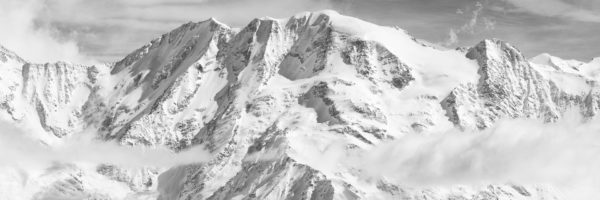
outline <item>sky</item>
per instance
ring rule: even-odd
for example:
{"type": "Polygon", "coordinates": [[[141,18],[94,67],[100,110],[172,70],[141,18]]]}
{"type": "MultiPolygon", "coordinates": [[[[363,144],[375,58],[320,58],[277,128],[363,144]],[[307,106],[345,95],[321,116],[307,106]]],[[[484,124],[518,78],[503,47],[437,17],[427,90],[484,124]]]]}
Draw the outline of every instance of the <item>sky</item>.
{"type": "Polygon", "coordinates": [[[529,58],[544,52],[567,59],[575,59],[587,62],[596,57],[600,57],[600,0],[594,0],[0,0],[0,44],[16,52],[27,60],[34,62],[52,62],[60,60],[81,63],[118,61],[129,53],[165,33],[187,22],[201,21],[212,17],[233,27],[243,27],[254,18],[266,16],[278,18],[286,18],[300,12],[333,9],[343,14],[352,16],[381,25],[396,26],[406,30],[415,37],[451,48],[472,46],[485,38],[496,38],[509,42],[518,48],[529,58]]]}

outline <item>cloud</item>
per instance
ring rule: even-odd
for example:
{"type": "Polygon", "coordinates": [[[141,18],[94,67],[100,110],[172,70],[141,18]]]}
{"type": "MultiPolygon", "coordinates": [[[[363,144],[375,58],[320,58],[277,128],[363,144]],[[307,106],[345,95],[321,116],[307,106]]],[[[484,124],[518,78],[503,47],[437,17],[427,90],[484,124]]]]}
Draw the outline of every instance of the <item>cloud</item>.
{"type": "Polygon", "coordinates": [[[445,45],[448,46],[455,44],[459,42],[458,34],[456,30],[454,29],[452,29],[450,30],[448,35],[449,35],[447,40],[445,41],[445,45]]]}
{"type": "Polygon", "coordinates": [[[55,146],[49,146],[40,142],[40,141],[29,137],[30,133],[25,132],[25,130],[8,123],[0,121],[0,162],[0,166],[4,165],[28,168],[29,167],[49,166],[53,163],[75,163],[98,164],[112,164],[127,167],[157,167],[166,168],[183,164],[198,163],[208,161],[211,157],[209,152],[205,150],[203,146],[198,146],[182,152],[175,153],[170,150],[162,148],[151,148],[123,146],[111,141],[99,141],[91,134],[81,133],[65,140],[55,146]]]}
{"type": "Polygon", "coordinates": [[[484,17],[483,20],[484,25],[486,30],[494,30],[495,28],[496,23],[495,21],[490,19],[491,18],[484,17]]]}
{"type": "MultiPolygon", "coordinates": [[[[480,19],[481,18],[483,19],[484,27],[485,25],[486,30],[493,30],[495,27],[495,22],[489,18],[485,17],[481,17],[480,17],[484,8],[483,4],[480,2],[476,2],[475,6],[471,13],[469,20],[459,28],[451,28],[448,34],[448,38],[442,43],[446,46],[456,45],[459,41],[459,35],[462,34],[471,34],[471,35],[475,34],[475,29],[480,19]]],[[[465,12],[459,9],[456,14],[463,15],[465,12]]]]}
{"type": "Polygon", "coordinates": [[[558,17],[581,21],[592,22],[600,22],[600,1],[580,0],[503,0],[515,6],[516,7],[528,12],[539,15],[553,17],[558,17]]]}
{"type": "Polygon", "coordinates": [[[43,5],[39,1],[31,0],[2,0],[0,10],[0,44],[15,52],[22,57],[29,61],[42,63],[63,60],[81,63],[89,63],[93,61],[80,54],[78,46],[75,41],[67,39],[63,40],[59,40],[54,36],[56,32],[51,28],[40,28],[36,27],[35,20],[38,13],[44,9],[43,5]]]}
{"type": "Polygon", "coordinates": [[[546,124],[541,121],[521,119],[499,121],[495,127],[484,131],[462,132],[455,130],[442,133],[418,134],[408,134],[393,141],[378,146],[364,154],[344,159],[351,165],[363,170],[373,177],[383,177],[397,184],[413,186],[452,186],[457,184],[472,185],[495,183],[500,184],[513,183],[529,185],[550,185],[561,190],[568,199],[594,199],[599,196],[600,178],[600,161],[598,157],[600,153],[600,120],[596,119],[588,122],[581,122],[581,118],[573,114],[556,124],[546,124]]]}
{"type": "MultiPolygon", "coordinates": [[[[564,199],[575,200],[583,200],[596,199],[600,194],[600,158],[600,118],[583,120],[578,112],[567,112],[563,118],[555,123],[545,123],[541,120],[527,119],[501,119],[491,128],[481,131],[463,131],[453,128],[436,131],[414,133],[406,133],[392,140],[360,148],[349,147],[355,142],[349,142],[342,136],[311,132],[308,120],[304,120],[293,126],[302,128],[287,135],[291,149],[288,154],[298,162],[308,165],[333,178],[339,176],[343,179],[347,178],[348,173],[358,177],[367,184],[374,184],[381,180],[406,188],[419,190],[440,189],[444,190],[464,186],[471,186],[475,188],[487,187],[491,184],[504,185],[513,184],[530,187],[540,187],[564,199]],[[316,133],[321,137],[313,137],[316,133]]],[[[268,158],[277,151],[263,154],[268,158]]]]}

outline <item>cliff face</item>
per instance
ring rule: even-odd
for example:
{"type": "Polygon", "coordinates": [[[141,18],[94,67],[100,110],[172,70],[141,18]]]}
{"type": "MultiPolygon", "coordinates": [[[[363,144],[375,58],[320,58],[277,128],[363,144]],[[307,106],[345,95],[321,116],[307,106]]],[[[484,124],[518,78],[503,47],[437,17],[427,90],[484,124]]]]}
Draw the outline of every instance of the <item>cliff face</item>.
{"type": "Polygon", "coordinates": [[[233,29],[212,19],[197,23],[188,23],[157,39],[112,65],[83,66],[64,63],[32,64],[5,50],[0,55],[0,117],[16,124],[34,124],[40,140],[52,144],[85,130],[92,131],[100,138],[125,145],[159,147],[165,146],[175,151],[183,151],[194,146],[204,145],[214,157],[207,163],[185,165],[166,169],[148,167],[132,169],[103,164],[90,171],[69,168],[60,172],[73,176],[47,182],[54,187],[32,191],[35,197],[43,198],[58,194],[65,196],[73,194],[101,198],[124,198],[94,189],[85,177],[97,177],[126,189],[120,194],[163,199],[349,199],[553,199],[551,191],[539,187],[512,185],[491,185],[479,188],[468,187],[416,189],[390,183],[383,179],[364,179],[364,174],[350,166],[335,163],[333,169],[320,154],[325,154],[338,144],[345,153],[362,152],[407,133],[426,133],[458,127],[462,129],[486,129],[502,118],[535,118],[550,122],[559,119],[567,109],[579,108],[586,117],[595,116],[599,109],[599,95],[595,77],[595,64],[581,64],[588,67],[553,67],[547,62],[529,62],[513,45],[497,40],[485,40],[465,52],[440,49],[420,42],[401,30],[376,25],[329,11],[300,14],[285,20],[265,18],[254,20],[242,29],[233,29]],[[75,188],[61,191],[60,187],[75,188]]]}
{"type": "Polygon", "coordinates": [[[529,63],[516,48],[504,42],[496,40],[486,40],[471,48],[466,55],[469,58],[477,61],[480,67],[478,73],[480,78],[477,82],[464,84],[455,89],[451,93],[442,103],[450,120],[456,125],[463,128],[475,128],[484,129],[491,126],[498,118],[539,118],[549,122],[555,121],[568,109],[581,109],[583,115],[591,117],[596,115],[598,108],[598,95],[597,81],[560,68],[544,69],[544,65],[539,66],[534,63],[529,63]]]}

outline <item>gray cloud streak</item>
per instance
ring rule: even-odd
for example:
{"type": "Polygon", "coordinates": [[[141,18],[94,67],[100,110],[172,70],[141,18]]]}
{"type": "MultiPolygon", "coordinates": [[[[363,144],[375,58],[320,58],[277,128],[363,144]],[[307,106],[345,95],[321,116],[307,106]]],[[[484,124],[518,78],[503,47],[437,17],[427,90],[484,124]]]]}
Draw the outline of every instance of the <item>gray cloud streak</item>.
{"type": "Polygon", "coordinates": [[[518,8],[531,13],[546,16],[555,17],[559,17],[582,21],[595,22],[600,22],[600,3],[599,1],[583,0],[567,0],[569,1],[561,0],[505,0],[518,8]]]}
{"type": "MultiPolygon", "coordinates": [[[[459,41],[459,34],[474,34],[475,32],[476,24],[477,26],[482,11],[483,11],[484,7],[482,3],[480,2],[476,2],[475,4],[475,8],[473,9],[472,14],[469,20],[463,25],[459,28],[457,29],[453,28],[449,31],[449,35],[448,39],[444,42],[444,45],[448,46],[457,44],[459,41]]],[[[493,22],[487,18],[484,18],[486,23],[486,28],[491,29],[494,27],[490,25],[494,23],[493,22]]],[[[461,14],[463,12],[462,9],[459,13],[458,11],[457,14],[461,14]]]]}

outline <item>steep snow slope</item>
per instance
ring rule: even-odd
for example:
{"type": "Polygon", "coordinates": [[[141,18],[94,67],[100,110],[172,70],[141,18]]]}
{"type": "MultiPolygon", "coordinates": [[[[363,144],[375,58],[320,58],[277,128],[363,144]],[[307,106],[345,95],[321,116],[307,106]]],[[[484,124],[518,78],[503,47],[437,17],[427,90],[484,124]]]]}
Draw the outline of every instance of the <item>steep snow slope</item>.
{"type": "Polygon", "coordinates": [[[111,71],[112,79],[106,82],[111,86],[99,90],[94,95],[94,101],[102,103],[89,104],[90,113],[94,113],[94,123],[100,126],[102,132],[106,138],[116,138],[125,144],[166,145],[174,149],[180,149],[189,146],[194,135],[206,123],[212,118],[217,109],[217,103],[212,98],[227,84],[226,73],[221,67],[222,54],[220,50],[233,32],[230,28],[211,19],[203,22],[186,24],[156,40],[128,56],[123,60],[115,64],[111,71]]]}
{"type": "MultiPolygon", "coordinates": [[[[570,108],[580,108],[586,117],[595,116],[599,108],[596,73],[600,62],[581,64],[544,55],[529,61],[512,45],[498,40],[485,40],[465,52],[437,48],[414,38],[402,30],[379,26],[331,11],[300,13],[286,20],[267,18],[255,19],[242,29],[233,29],[213,19],[183,25],[146,45],[115,64],[92,66],[82,66],[65,63],[31,64],[3,49],[0,58],[0,107],[2,119],[26,126],[36,133],[33,137],[52,145],[60,145],[60,141],[84,130],[96,133],[100,138],[126,145],[159,147],[163,145],[178,152],[202,144],[215,156],[209,162],[177,166],[167,170],[150,168],[132,168],[94,163],[98,166],[73,165],[69,170],[51,171],[51,177],[39,187],[20,189],[40,198],[80,195],[88,197],[182,199],[553,199],[553,194],[548,188],[510,184],[477,187],[467,186],[419,188],[394,183],[380,177],[369,177],[360,170],[335,160],[343,155],[362,153],[386,141],[411,133],[429,134],[457,127],[464,129],[486,129],[502,118],[538,118],[549,122],[557,120],[570,108]],[[61,188],[76,188],[77,194],[61,188]],[[61,178],[65,174],[74,178],[61,178]]],[[[17,173],[9,171],[7,177],[17,173]]]]}

